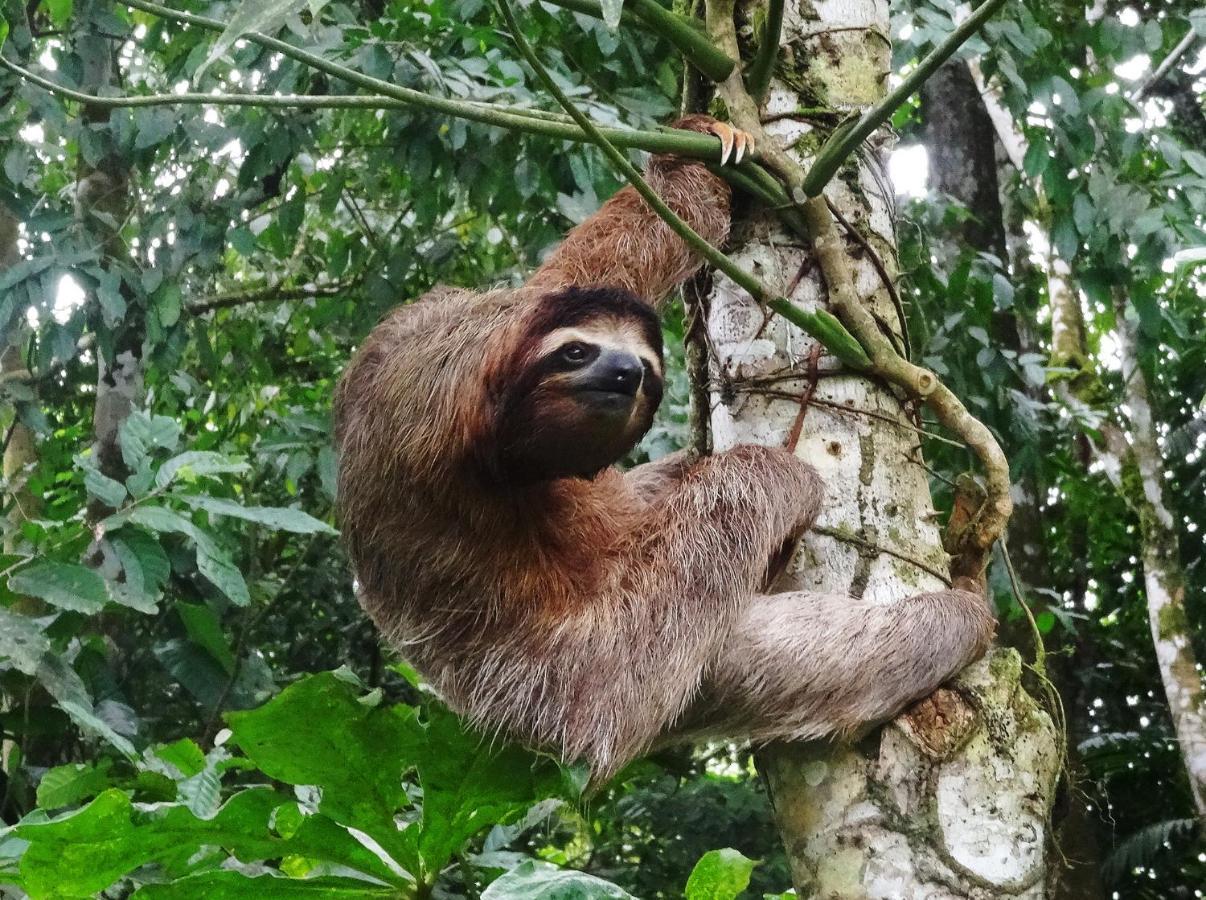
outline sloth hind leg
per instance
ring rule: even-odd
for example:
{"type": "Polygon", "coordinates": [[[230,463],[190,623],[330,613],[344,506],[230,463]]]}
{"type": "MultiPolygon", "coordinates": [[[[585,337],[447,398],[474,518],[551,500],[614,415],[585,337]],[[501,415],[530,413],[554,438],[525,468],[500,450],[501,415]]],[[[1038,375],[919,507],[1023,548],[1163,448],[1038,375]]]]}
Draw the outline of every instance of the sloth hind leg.
{"type": "Polygon", "coordinates": [[[880,604],[841,595],[798,592],[754,596],[745,607],[706,674],[700,697],[674,729],[671,740],[693,737],[747,737],[753,740],[849,737],[874,724],[890,719],[908,704],[927,695],[987,650],[996,626],[983,597],[958,589],[916,595],[896,603],[880,604]]]}

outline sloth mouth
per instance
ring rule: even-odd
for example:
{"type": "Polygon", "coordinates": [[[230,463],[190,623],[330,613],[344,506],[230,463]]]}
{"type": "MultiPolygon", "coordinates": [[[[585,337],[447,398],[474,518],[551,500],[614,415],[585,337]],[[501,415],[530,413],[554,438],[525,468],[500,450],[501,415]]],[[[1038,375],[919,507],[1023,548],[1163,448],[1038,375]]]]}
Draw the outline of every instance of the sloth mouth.
{"type": "Polygon", "coordinates": [[[635,400],[636,390],[629,391],[613,387],[591,387],[579,390],[579,395],[589,403],[611,407],[629,406],[635,400]]]}

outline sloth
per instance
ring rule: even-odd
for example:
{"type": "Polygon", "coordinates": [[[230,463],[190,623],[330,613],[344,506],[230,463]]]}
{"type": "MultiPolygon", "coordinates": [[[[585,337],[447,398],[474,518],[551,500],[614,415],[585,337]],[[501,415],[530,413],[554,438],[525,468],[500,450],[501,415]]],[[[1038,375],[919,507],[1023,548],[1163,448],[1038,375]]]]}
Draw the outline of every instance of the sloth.
{"type": "MultiPolygon", "coordinates": [[[[746,444],[693,462],[681,453],[622,472],[614,466],[647,432],[662,395],[664,373],[658,303],[701,264],[632,188],[624,188],[575,229],[522,287],[480,293],[444,287],[389,313],[364,341],[341,379],[335,399],[339,516],[361,603],[378,628],[457,711],[479,726],[586,764],[598,784],[656,745],[708,736],[751,739],[851,737],[925,696],[987,649],[995,623],[978,593],[954,589],[921,594],[887,606],[844,595],[762,591],[771,567],[811,525],[821,509],[823,488],[816,470],[788,450],[746,444]]],[[[726,182],[698,162],[659,154],[646,167],[649,184],[698,232],[715,245],[728,237],[730,195],[726,182]]],[[[726,156],[744,137],[708,116],[692,116],[676,126],[719,136],[726,156]]]]}

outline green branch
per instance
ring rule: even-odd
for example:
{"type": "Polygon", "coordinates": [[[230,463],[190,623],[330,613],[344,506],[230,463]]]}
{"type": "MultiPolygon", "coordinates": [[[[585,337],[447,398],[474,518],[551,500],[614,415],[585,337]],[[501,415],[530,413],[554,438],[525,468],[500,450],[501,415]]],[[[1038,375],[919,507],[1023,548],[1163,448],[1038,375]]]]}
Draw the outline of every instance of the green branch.
{"type": "Polygon", "coordinates": [[[854,338],[833,316],[824,311],[811,312],[797,308],[785,298],[775,296],[754,276],[746,271],[701,236],[666,204],[631,163],[573,103],[547,71],[520,29],[509,0],[498,0],[498,5],[519,51],[545,86],[574,120],[590,137],[660,218],[699,255],[749,293],[755,299],[818,340],[842,361],[858,368],[866,368],[870,360],[854,338]]]}
{"type": "MultiPolygon", "coordinates": [[[[372,77],[280,40],[257,32],[247,32],[243,38],[313,68],[401,104],[418,107],[472,121],[522,132],[582,143],[591,141],[591,137],[579,127],[545,112],[493,106],[476,101],[463,101],[431,95],[372,77]]],[[[674,129],[648,130],[604,128],[603,132],[615,146],[659,153],[671,153],[690,158],[719,161],[719,150],[715,141],[706,135],[674,129]]],[[[172,9],[147,0],[122,0],[126,5],[167,19],[218,32],[224,31],[225,23],[215,19],[172,9]]],[[[213,98],[206,102],[220,105],[224,96],[243,97],[252,95],[204,95],[213,98]]]]}
{"type": "Polygon", "coordinates": [[[1006,0],[986,0],[940,44],[924,57],[902,82],[879,102],[868,109],[854,122],[840,124],[822,146],[801,186],[808,197],[817,197],[851,152],[892,115],[921,85],[935,71],[987,21],[1003,4],[1006,0]]]}
{"type": "Polygon", "coordinates": [[[785,0],[769,0],[765,22],[756,54],[745,74],[747,92],[760,104],[765,98],[779,53],[779,46],[785,9],[785,0]]]}
{"type": "MultiPolygon", "coordinates": [[[[688,62],[713,81],[719,82],[727,78],[735,66],[735,61],[713,44],[693,20],[665,8],[654,0],[627,0],[622,11],[622,20],[632,24],[636,20],[665,39],[679,50],[688,62]]],[[[601,4],[596,0],[549,0],[555,5],[597,18],[603,18],[601,4]]]]}

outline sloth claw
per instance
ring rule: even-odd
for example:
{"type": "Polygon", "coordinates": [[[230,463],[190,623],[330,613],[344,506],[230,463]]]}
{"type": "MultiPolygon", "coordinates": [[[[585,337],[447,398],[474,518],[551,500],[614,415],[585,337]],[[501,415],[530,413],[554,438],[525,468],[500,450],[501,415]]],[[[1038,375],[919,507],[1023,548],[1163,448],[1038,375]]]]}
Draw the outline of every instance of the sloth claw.
{"type": "Polygon", "coordinates": [[[721,140],[721,152],[720,165],[726,165],[732,157],[733,164],[739,164],[747,155],[752,156],[754,149],[754,139],[745,132],[720,122],[710,122],[707,128],[708,132],[713,134],[721,140]]]}

